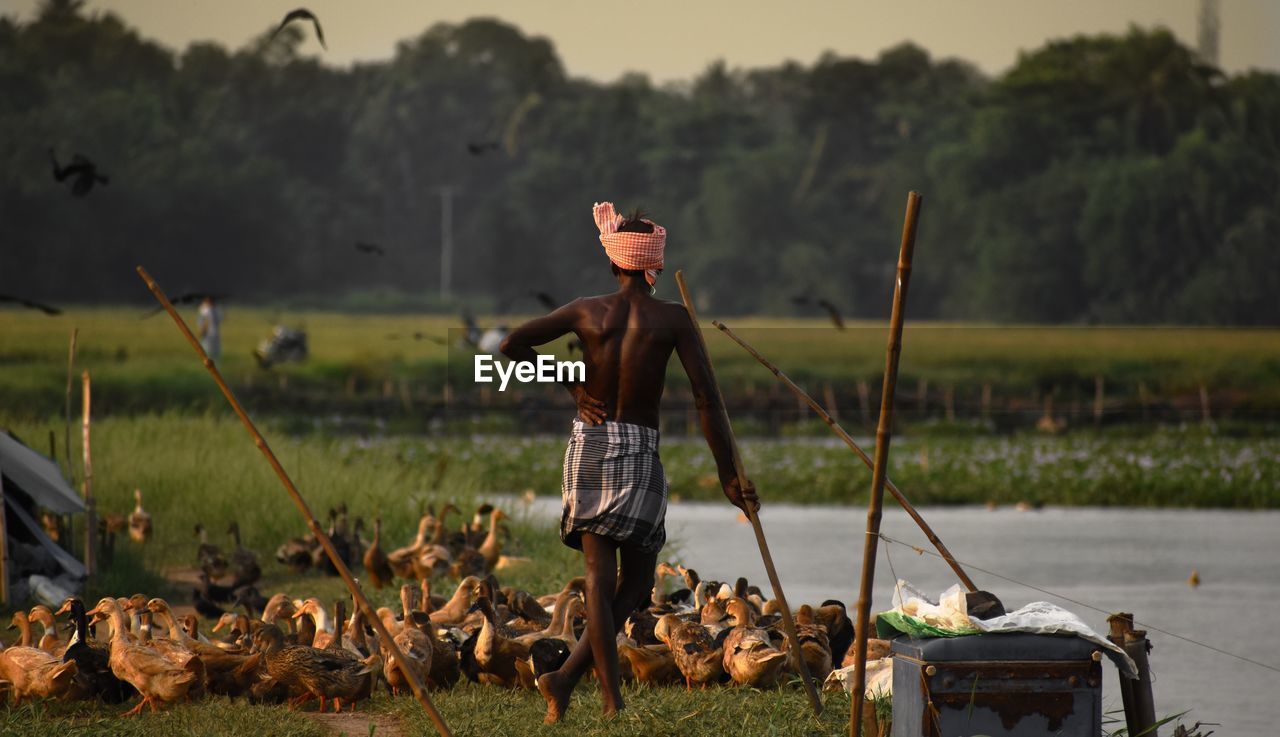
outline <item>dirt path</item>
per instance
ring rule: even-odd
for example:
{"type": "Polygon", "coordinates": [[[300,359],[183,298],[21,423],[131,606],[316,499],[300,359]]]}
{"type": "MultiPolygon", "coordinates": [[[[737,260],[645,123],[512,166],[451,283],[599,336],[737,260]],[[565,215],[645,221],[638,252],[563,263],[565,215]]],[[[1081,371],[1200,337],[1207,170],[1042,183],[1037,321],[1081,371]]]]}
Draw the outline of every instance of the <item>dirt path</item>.
{"type": "Polygon", "coordinates": [[[348,737],[402,737],[403,733],[397,720],[389,715],[345,712],[341,714],[305,712],[306,716],[316,722],[329,734],[348,737]]]}

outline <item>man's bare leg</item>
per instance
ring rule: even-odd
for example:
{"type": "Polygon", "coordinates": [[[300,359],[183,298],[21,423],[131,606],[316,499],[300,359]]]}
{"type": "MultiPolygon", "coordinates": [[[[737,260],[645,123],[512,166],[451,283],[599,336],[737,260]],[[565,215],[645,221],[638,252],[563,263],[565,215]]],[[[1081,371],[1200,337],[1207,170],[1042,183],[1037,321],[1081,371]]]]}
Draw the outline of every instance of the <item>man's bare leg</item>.
{"type": "Polygon", "coordinates": [[[567,710],[572,691],[593,662],[600,677],[605,714],[610,715],[623,708],[619,685],[616,636],[627,616],[650,595],[657,553],[645,553],[629,547],[618,548],[612,540],[587,533],[582,536],[587,573],[586,597],[588,622],[587,636],[580,639],[569,657],[559,670],[546,674],[539,679],[537,685],[548,704],[546,723],[558,722],[567,710]],[[617,565],[614,550],[621,551],[622,579],[615,584],[617,565]],[[595,655],[600,651],[604,652],[607,661],[603,665],[595,655]],[[601,641],[600,650],[593,646],[597,639],[601,641]],[[593,605],[602,611],[603,616],[593,611],[593,605]]]}

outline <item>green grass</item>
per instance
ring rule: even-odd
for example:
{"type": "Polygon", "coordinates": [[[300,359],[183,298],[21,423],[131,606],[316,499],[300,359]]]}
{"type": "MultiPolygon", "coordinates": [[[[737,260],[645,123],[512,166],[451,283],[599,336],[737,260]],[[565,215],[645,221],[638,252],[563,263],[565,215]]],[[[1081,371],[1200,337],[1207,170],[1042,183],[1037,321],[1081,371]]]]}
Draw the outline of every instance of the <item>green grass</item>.
{"type": "MultiPolygon", "coordinates": [[[[1137,402],[1139,381],[1155,404],[1178,405],[1194,399],[1203,384],[1219,402],[1246,412],[1275,412],[1280,406],[1280,329],[993,326],[924,323],[910,325],[905,333],[899,391],[910,396],[922,379],[932,385],[935,405],[944,387],[951,387],[962,410],[975,409],[982,386],[990,384],[997,402],[1052,392],[1063,402],[1091,400],[1094,376],[1103,376],[1111,399],[1137,402]]],[[[470,385],[469,354],[428,341],[403,338],[415,331],[458,338],[459,320],[435,315],[357,315],[231,306],[224,324],[222,371],[250,406],[278,411],[296,407],[413,415],[439,396],[447,376],[455,393],[470,385]],[[307,329],[312,356],[307,363],[262,372],[249,354],[276,322],[307,329]]],[[[64,403],[68,336],[73,327],[80,328],[77,367],[92,371],[96,406],[103,414],[166,410],[203,411],[222,402],[186,342],[164,314],[140,320],[141,308],[73,309],[57,317],[0,309],[0,406],[39,417],[59,410],[64,403]]],[[[734,318],[729,326],[817,396],[829,382],[848,407],[853,405],[856,381],[867,381],[876,393],[884,363],[884,324],[854,323],[841,332],[818,320],[734,318]]],[[[773,390],[774,377],[709,324],[713,315],[703,315],[708,345],[729,399],[773,390]]],[[[668,374],[673,391],[686,391],[678,362],[671,362],[668,374]]],[[[520,317],[481,319],[484,324],[518,324],[520,317]]]]}
{"type": "Polygon", "coordinates": [[[45,702],[25,705],[19,708],[0,711],[0,734],[15,737],[49,737],[52,733],[64,737],[151,737],[161,735],[176,735],[232,737],[255,737],[268,734],[274,737],[320,737],[326,733],[314,722],[304,715],[279,707],[256,706],[241,702],[233,703],[224,698],[212,697],[153,714],[148,711],[137,717],[122,719],[119,715],[133,706],[111,706],[82,702],[69,703],[45,702]]]}

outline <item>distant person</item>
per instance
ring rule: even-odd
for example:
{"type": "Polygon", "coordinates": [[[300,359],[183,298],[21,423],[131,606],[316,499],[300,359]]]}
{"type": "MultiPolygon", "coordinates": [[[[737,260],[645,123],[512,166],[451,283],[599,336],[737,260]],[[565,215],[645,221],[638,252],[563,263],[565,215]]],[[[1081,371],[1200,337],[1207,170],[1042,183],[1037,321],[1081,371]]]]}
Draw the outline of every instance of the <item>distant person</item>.
{"type": "Polygon", "coordinates": [[[215,361],[220,357],[221,344],[220,337],[220,324],[222,320],[222,312],[212,297],[206,296],[201,302],[198,313],[198,329],[202,346],[206,354],[215,361]]]}
{"type": "Polygon", "coordinates": [[[515,361],[535,361],[537,347],[573,332],[581,342],[586,369],[585,382],[567,387],[578,405],[563,466],[561,537],[566,545],[584,551],[588,630],[561,668],[538,678],[537,686],[547,703],[546,723],[558,722],[564,715],[576,684],[594,663],[601,689],[605,716],[611,716],[624,707],[620,690],[616,635],[629,615],[650,598],[657,557],[666,540],[667,484],[658,451],[659,406],[669,357],[676,352],[691,383],[703,431],[713,455],[725,496],[740,509],[759,506],[753,485],[741,489],[732,464],[730,430],[720,409],[709,363],[684,305],[655,299],[652,288],[663,265],[666,230],[641,216],[623,217],[608,202],[595,205],[593,215],[620,289],[613,294],[581,298],[516,328],[502,342],[500,351],[515,361]]]}

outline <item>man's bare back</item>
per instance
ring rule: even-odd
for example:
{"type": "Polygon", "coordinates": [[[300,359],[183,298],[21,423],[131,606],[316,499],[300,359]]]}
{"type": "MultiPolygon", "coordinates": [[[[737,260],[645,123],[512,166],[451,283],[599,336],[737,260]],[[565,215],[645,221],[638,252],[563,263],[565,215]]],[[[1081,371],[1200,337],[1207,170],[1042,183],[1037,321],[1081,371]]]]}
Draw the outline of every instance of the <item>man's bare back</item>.
{"type": "Polygon", "coordinates": [[[595,422],[609,420],[657,428],[667,365],[673,350],[678,353],[697,395],[712,391],[707,364],[693,333],[692,323],[683,305],[653,298],[644,289],[623,289],[614,294],[578,299],[544,317],[530,321],[513,331],[503,344],[503,352],[514,360],[534,360],[533,346],[544,344],[572,331],[582,342],[586,368],[586,381],[581,387],[594,402],[586,407],[584,420],[595,422]]]}

